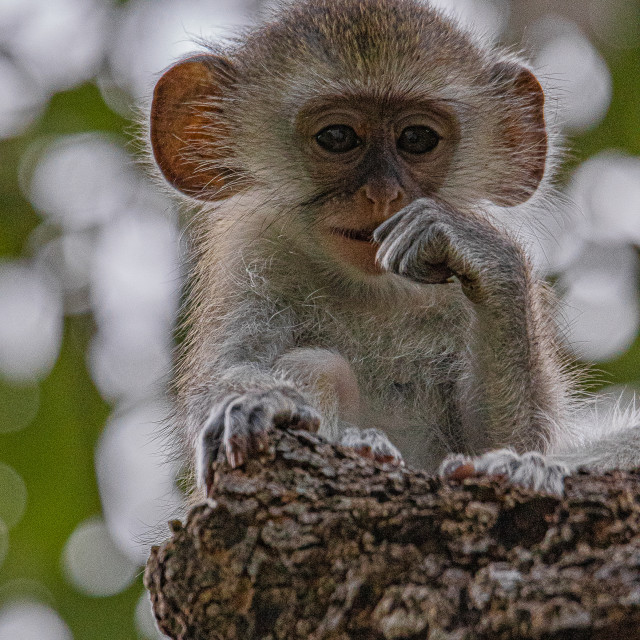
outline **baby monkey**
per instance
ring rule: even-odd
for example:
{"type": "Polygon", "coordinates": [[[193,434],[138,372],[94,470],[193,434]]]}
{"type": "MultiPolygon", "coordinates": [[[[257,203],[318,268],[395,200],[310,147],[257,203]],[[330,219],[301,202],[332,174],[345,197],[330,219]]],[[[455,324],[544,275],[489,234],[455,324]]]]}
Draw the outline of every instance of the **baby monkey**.
{"type": "Polygon", "coordinates": [[[184,59],[167,70],[155,87],[149,122],[154,159],[168,183],[202,206],[190,225],[193,256],[185,317],[186,331],[175,375],[175,426],[191,459],[197,485],[206,492],[211,481],[211,465],[221,447],[234,468],[268,446],[270,429],[284,425],[308,428],[382,462],[411,464],[455,478],[475,473],[502,474],[517,484],[561,494],[565,476],[582,464],[596,470],[640,465],[640,428],[619,429],[599,441],[589,442],[586,417],[558,345],[552,294],[533,272],[522,244],[500,224],[514,207],[539,208],[551,196],[553,137],[545,123],[543,89],[524,61],[480,40],[420,0],[304,0],[286,6],[235,44],[184,59]]]}

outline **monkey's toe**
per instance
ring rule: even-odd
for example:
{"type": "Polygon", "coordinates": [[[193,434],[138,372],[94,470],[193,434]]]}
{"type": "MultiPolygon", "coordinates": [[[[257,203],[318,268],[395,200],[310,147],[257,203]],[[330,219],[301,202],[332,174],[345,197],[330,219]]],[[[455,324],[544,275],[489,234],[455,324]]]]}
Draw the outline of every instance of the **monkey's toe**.
{"type": "Polygon", "coordinates": [[[398,449],[394,446],[383,432],[376,429],[372,429],[360,430],[356,428],[350,428],[345,431],[340,442],[341,445],[352,449],[359,455],[365,458],[370,459],[383,464],[390,464],[398,466],[404,466],[404,461],[402,456],[398,449]]]}
{"type": "Polygon", "coordinates": [[[471,458],[460,454],[451,455],[444,460],[439,469],[439,475],[445,478],[459,480],[478,475],[497,476],[506,478],[510,483],[541,492],[561,496],[564,492],[564,479],[569,473],[568,468],[564,465],[549,461],[542,454],[535,452],[519,454],[509,449],[503,449],[489,452],[480,456],[471,458]]]}
{"type": "Polygon", "coordinates": [[[441,477],[456,480],[462,480],[477,475],[477,473],[472,459],[462,454],[452,454],[445,459],[441,464],[438,472],[441,477]]]}

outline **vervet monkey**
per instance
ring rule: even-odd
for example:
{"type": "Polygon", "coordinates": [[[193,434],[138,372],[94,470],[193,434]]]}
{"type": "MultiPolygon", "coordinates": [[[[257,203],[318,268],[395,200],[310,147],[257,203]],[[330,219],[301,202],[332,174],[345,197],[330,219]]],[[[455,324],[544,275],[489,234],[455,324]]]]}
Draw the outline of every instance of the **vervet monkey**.
{"type": "Polygon", "coordinates": [[[234,44],[189,57],[169,68],[156,85],[150,116],[150,137],[157,166],[170,184],[200,206],[190,226],[193,256],[186,315],[186,335],[177,364],[175,425],[192,460],[197,483],[205,491],[211,481],[211,465],[221,445],[234,468],[266,447],[271,428],[288,424],[310,429],[384,462],[407,463],[454,478],[475,473],[503,474],[518,484],[561,494],[565,475],[582,464],[598,469],[640,465],[640,429],[625,429],[593,444],[579,428],[584,420],[572,375],[563,362],[554,319],[554,297],[532,268],[521,242],[500,223],[514,207],[536,209],[553,197],[554,134],[545,123],[543,89],[523,60],[479,39],[419,0],[303,0],[286,6],[234,44]]]}

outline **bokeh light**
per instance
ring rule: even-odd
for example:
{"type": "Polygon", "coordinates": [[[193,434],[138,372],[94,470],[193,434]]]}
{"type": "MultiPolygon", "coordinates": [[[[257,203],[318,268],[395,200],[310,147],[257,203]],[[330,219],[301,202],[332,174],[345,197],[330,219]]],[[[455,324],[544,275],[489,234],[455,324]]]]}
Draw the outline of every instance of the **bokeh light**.
{"type": "Polygon", "coordinates": [[[75,588],[88,595],[101,597],[114,595],[126,589],[131,583],[138,571],[138,565],[125,556],[114,543],[105,524],[101,518],[96,517],[80,523],[67,541],[62,558],[62,568],[67,579],[75,588]]]}
{"type": "Polygon", "coordinates": [[[0,349],[0,374],[11,380],[18,381],[30,381],[39,379],[47,375],[53,366],[59,352],[62,335],[62,301],[57,283],[48,275],[23,262],[0,263],[0,349]]]}
{"type": "Polygon", "coordinates": [[[113,77],[120,86],[138,98],[148,97],[153,81],[163,69],[178,58],[199,48],[193,41],[202,38],[213,40],[232,33],[233,28],[246,23],[250,16],[250,10],[255,8],[255,3],[247,0],[182,0],[178,4],[172,0],[156,0],[152,3],[145,0],[130,0],[122,10],[123,14],[118,31],[109,50],[109,59],[113,77]]]}
{"type": "Polygon", "coordinates": [[[510,9],[509,0],[430,0],[429,4],[438,8],[448,15],[455,17],[467,28],[472,30],[482,36],[488,37],[495,40],[502,34],[508,24],[510,9]]]}
{"type": "Polygon", "coordinates": [[[19,61],[21,66],[27,71],[37,86],[50,93],[71,87],[94,76],[98,70],[103,58],[104,43],[109,31],[110,4],[99,0],[13,0],[4,0],[0,7],[0,29],[4,49],[19,61]]]}
{"type": "Polygon", "coordinates": [[[89,352],[89,367],[93,378],[104,397],[111,400],[152,396],[158,389],[158,383],[170,368],[172,343],[171,330],[178,303],[181,279],[178,264],[176,222],[146,210],[129,210],[130,215],[103,229],[97,240],[91,277],[91,292],[93,307],[99,328],[89,352]]]}
{"type": "Polygon", "coordinates": [[[563,302],[563,313],[567,322],[571,347],[578,356],[589,360],[604,361],[622,353],[631,345],[637,332],[640,319],[637,290],[638,258],[636,250],[630,245],[592,245],[587,246],[578,259],[574,261],[563,275],[561,282],[567,289],[563,302]]]}
{"type": "Polygon", "coordinates": [[[146,560],[150,544],[166,535],[166,522],[182,508],[182,496],[175,485],[176,465],[169,462],[166,441],[163,437],[162,429],[167,413],[167,407],[157,404],[145,404],[117,412],[108,421],[101,436],[96,452],[96,470],[105,519],[110,532],[119,548],[134,562],[141,563],[146,560]]]}
{"type": "Polygon", "coordinates": [[[585,215],[587,226],[581,232],[588,237],[595,238],[601,243],[629,242],[636,245],[640,244],[640,158],[614,151],[604,151],[590,158],[581,164],[574,173],[568,188],[568,193],[585,215]]]}
{"type": "Polygon", "coordinates": [[[149,593],[144,591],[141,595],[136,606],[135,615],[135,620],[136,628],[140,636],[146,640],[157,640],[167,637],[158,630],[152,610],[149,593]]]}
{"type": "Polygon", "coordinates": [[[547,15],[532,26],[527,37],[538,46],[538,52],[534,59],[534,68],[541,79],[553,104],[552,113],[555,121],[572,131],[584,131],[598,124],[606,113],[610,104],[612,88],[610,73],[605,61],[594,46],[575,24],[556,15],[547,15]]]}
{"type": "Polygon", "coordinates": [[[39,602],[26,600],[13,602],[4,605],[0,610],[0,640],[72,640],[73,636],[67,625],[53,609],[39,602]]]}
{"type": "Polygon", "coordinates": [[[47,272],[56,278],[62,291],[65,314],[70,315],[90,312],[90,274],[94,259],[96,234],[93,230],[61,233],[45,223],[40,225],[29,240],[34,254],[34,261],[39,270],[47,272]]]}
{"type": "Polygon", "coordinates": [[[27,128],[39,115],[45,104],[46,96],[40,88],[33,84],[32,80],[11,60],[0,55],[0,79],[3,89],[0,93],[0,138],[9,138],[23,133],[27,128]]]}
{"type": "Polygon", "coordinates": [[[0,462],[0,518],[9,529],[15,526],[21,519],[25,511],[27,500],[27,489],[24,480],[16,470],[4,463],[0,462]]]}
{"type": "Polygon", "coordinates": [[[116,141],[101,135],[89,134],[79,134],[55,139],[41,154],[32,175],[28,196],[35,208],[49,219],[70,230],[81,230],[99,224],[104,224],[128,206],[134,198],[137,185],[136,177],[131,170],[134,161],[116,141]]]}

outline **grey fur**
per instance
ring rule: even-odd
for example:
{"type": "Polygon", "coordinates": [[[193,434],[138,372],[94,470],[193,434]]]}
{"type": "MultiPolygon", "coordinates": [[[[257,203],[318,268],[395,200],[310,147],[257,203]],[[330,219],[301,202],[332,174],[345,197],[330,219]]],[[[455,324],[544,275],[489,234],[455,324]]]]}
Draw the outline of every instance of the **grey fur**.
{"type": "MultiPolygon", "coordinates": [[[[186,335],[174,377],[175,401],[174,429],[202,487],[219,446],[241,434],[249,452],[276,421],[314,423],[314,409],[321,415],[319,434],[358,446],[373,433],[384,432],[373,448],[400,450],[408,463],[446,474],[470,458],[478,472],[502,474],[534,488],[559,493],[565,472],[582,464],[599,469],[640,463],[640,429],[579,448],[587,441],[574,376],[565,365],[554,319],[554,295],[532,270],[522,244],[497,221],[510,215],[497,188],[517,187],[530,198],[518,210],[533,212],[553,198],[552,176],[557,145],[552,130],[544,175],[534,194],[524,166],[527,150],[515,152],[504,141],[504,122],[517,110],[530,108],[513,95],[513,71],[527,68],[524,60],[481,41],[418,0],[306,0],[286,8],[225,51],[212,47],[212,52],[230,60],[228,92],[211,97],[212,126],[221,119],[232,135],[223,169],[241,177],[223,187],[236,194],[215,204],[204,203],[190,226],[193,260],[185,318],[186,335]],[[352,195],[345,189],[321,195],[294,139],[294,119],[301,106],[314,95],[353,94],[374,101],[409,95],[439,100],[455,109],[461,135],[452,163],[436,194],[411,193],[411,202],[377,230],[378,260],[388,273],[372,276],[337,261],[314,240],[314,229],[326,206],[348,213],[352,195]],[[352,428],[375,429],[359,435],[352,428]]],[[[197,150],[203,172],[218,169],[221,148],[212,149],[208,162],[206,139],[197,150]]],[[[637,412],[630,412],[618,426],[637,425],[637,412]]]]}
{"type": "Polygon", "coordinates": [[[377,429],[366,429],[362,430],[351,427],[345,430],[340,441],[340,445],[357,450],[363,455],[369,455],[374,459],[382,462],[386,461],[398,465],[404,465],[403,457],[399,450],[392,444],[385,433],[377,429]]]}

